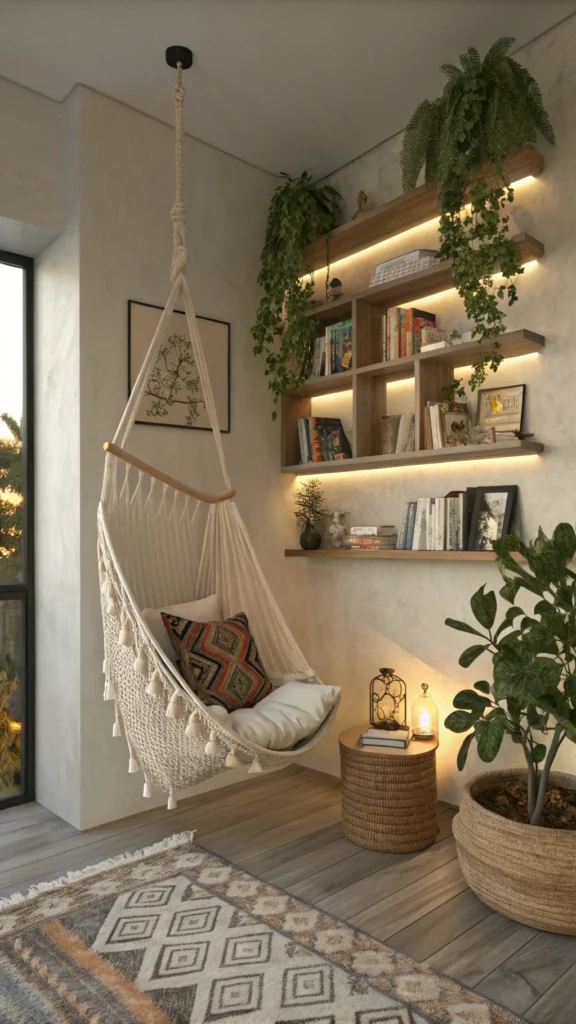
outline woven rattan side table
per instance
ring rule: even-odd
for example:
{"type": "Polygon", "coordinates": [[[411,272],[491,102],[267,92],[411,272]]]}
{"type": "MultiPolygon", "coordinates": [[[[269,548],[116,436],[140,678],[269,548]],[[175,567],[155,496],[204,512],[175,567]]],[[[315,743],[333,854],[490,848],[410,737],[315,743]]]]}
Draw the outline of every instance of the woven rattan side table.
{"type": "Polygon", "coordinates": [[[342,785],[342,819],[344,834],[353,842],[368,849],[392,852],[410,852],[424,848],[435,841],[438,830],[436,771],[436,759],[437,739],[426,741],[412,740],[407,749],[362,747],[360,741],[361,727],[355,727],[342,733],[339,737],[342,785]]]}

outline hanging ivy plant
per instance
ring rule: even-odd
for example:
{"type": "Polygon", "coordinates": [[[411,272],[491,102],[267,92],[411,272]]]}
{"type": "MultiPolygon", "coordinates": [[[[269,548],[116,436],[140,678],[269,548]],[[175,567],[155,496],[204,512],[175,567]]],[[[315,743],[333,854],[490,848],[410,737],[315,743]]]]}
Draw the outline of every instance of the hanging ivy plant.
{"type": "MultiPolygon", "coordinates": [[[[280,176],[285,180],[276,189],[271,201],[258,281],[264,290],[252,331],[255,342],[253,353],[264,356],[265,371],[275,404],[287,388],[302,388],[310,365],[312,343],[318,332],[318,318],[306,314],[306,306],[314,292],[314,285],[304,260],[302,250],[335,227],[339,210],[340,194],[330,186],[315,184],[308,172],[294,178],[284,173],[280,176]]],[[[277,414],[275,410],[272,415],[275,420],[277,414]]]]}
{"type": "MultiPolygon", "coordinates": [[[[503,36],[490,47],[483,61],[473,47],[460,57],[460,68],[453,65],[441,66],[448,79],[440,98],[419,104],[405,131],[401,160],[404,190],[415,188],[423,167],[426,183],[437,181],[440,215],[440,258],[453,260],[454,284],[464,302],[467,317],[475,322],[472,336],[479,342],[492,341],[490,354],[475,360],[469,384],[473,390],[485,380],[487,369],[496,370],[502,359],[499,337],[505,330],[505,315],[499,300],[506,299],[509,307],[517,301],[517,281],[523,271],[514,243],[508,232],[510,206],[515,196],[503,168],[504,159],[538,138],[538,133],[554,144],[554,134],[537,83],[527,70],[508,54],[515,39],[503,36]],[[493,275],[499,269],[502,275],[500,282],[494,282],[493,275]]],[[[462,381],[455,381],[450,390],[464,396],[462,381]]]]}

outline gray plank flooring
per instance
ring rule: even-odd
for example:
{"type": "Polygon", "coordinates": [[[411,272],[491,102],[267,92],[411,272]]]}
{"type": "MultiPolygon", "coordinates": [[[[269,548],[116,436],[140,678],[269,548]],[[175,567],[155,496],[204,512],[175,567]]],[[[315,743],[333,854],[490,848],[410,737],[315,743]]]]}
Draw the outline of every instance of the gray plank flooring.
{"type": "Polygon", "coordinates": [[[389,945],[499,1002],[533,1024],[575,1024],[574,995],[576,988],[576,938],[541,933],[501,917],[481,902],[467,887],[460,871],[450,825],[455,808],[440,804],[440,830],[436,843],[425,851],[403,855],[362,850],[345,838],[341,827],[339,780],[296,765],[180,802],[175,812],[159,807],[82,833],[34,803],[0,812],[0,896],[27,889],[31,885],[154,842],[176,832],[195,828],[198,843],[259,877],[383,940],[389,945]]]}

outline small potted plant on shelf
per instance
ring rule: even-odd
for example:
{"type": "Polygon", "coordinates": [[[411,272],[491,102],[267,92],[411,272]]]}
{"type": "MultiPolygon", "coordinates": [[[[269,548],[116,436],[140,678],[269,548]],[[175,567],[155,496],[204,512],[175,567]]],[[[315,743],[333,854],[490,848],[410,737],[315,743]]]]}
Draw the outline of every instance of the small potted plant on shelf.
{"type": "Polygon", "coordinates": [[[321,543],[321,535],[315,527],[327,513],[324,503],[324,496],[318,480],[311,479],[303,484],[297,491],[295,495],[295,501],[296,507],[295,516],[303,528],[299,538],[301,547],[305,550],[315,550],[319,548],[321,543]]]}
{"type": "Polygon", "coordinates": [[[576,743],[576,574],[569,566],[576,552],[576,534],[572,526],[562,522],[549,539],[541,530],[528,546],[512,534],[493,543],[499,569],[505,581],[499,595],[510,605],[497,625],[497,596],[481,587],[471,598],[472,612],[479,627],[448,618],[445,624],[477,638],[461,655],[459,664],[467,668],[486,651],[493,657],[492,682],[483,679],[454,697],[454,709],[444,723],[453,732],[466,734],[456,761],[461,771],[474,741],[481,761],[493,762],[507,736],[524,754],[525,767],[490,772],[477,777],[467,785],[453,826],[461,868],[471,889],[490,907],[524,924],[554,932],[576,935],[576,776],[552,771],[555,758],[564,741],[576,743]],[[520,590],[529,591],[532,609],[526,613],[516,601],[520,590]],[[526,567],[515,559],[515,555],[526,560],[526,567]]]}

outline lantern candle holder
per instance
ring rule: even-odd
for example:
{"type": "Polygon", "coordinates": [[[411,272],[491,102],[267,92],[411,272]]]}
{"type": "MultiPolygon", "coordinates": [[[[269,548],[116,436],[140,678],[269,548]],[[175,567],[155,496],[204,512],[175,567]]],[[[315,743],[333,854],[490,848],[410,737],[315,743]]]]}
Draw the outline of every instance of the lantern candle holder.
{"type": "Polygon", "coordinates": [[[370,685],[370,723],[372,727],[392,731],[405,727],[406,723],[406,686],[404,681],[396,675],[393,669],[387,668],[380,668],[380,674],[372,679],[370,685]]]}
{"type": "Polygon", "coordinates": [[[438,709],[433,699],[428,693],[428,684],[422,682],[421,687],[422,691],[413,704],[411,710],[411,726],[413,738],[425,740],[431,739],[438,735],[438,709]]]}

